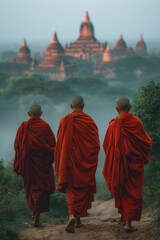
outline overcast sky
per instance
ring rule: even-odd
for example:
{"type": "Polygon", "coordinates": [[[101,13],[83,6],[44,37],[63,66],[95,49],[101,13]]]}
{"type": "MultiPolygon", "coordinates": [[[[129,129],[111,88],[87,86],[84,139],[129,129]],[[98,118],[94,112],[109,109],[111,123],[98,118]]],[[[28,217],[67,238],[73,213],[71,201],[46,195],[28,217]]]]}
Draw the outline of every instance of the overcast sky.
{"type": "Polygon", "coordinates": [[[88,11],[91,20],[94,26],[96,38],[101,41],[105,41],[118,40],[120,33],[123,33],[124,39],[127,40],[138,40],[141,32],[142,32],[145,40],[150,41],[154,40],[159,41],[160,39],[160,0],[0,0],[0,42],[9,42],[22,41],[25,36],[27,42],[44,41],[51,41],[54,31],[57,31],[58,37],[62,43],[76,40],[79,34],[79,28],[85,14],[85,11],[88,11]]]}

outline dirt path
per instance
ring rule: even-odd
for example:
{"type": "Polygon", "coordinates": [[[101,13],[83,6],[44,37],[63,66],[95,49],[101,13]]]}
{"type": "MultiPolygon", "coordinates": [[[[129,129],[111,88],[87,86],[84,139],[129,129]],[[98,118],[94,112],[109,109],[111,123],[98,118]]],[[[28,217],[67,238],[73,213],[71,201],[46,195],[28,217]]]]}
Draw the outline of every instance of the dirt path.
{"type": "Polygon", "coordinates": [[[55,225],[57,226],[47,224],[43,224],[43,228],[37,228],[31,227],[27,229],[23,229],[19,234],[20,240],[79,240],[160,240],[160,238],[156,237],[156,234],[158,230],[154,219],[150,216],[151,214],[144,212],[140,223],[133,223],[134,226],[138,227],[138,231],[133,233],[126,233],[122,226],[116,223],[116,219],[119,218],[117,211],[114,207],[114,200],[110,200],[106,202],[97,201],[94,203],[92,208],[89,212],[89,217],[82,219],[83,227],[78,229],[75,229],[75,233],[70,234],[65,232],[65,225],[55,225]]]}

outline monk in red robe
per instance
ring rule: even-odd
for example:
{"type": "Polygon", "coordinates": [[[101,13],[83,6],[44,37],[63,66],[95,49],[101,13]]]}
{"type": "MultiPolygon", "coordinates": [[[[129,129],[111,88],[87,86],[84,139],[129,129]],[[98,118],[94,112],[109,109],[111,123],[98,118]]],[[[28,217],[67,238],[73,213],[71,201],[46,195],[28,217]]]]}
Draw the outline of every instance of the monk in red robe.
{"type": "Polygon", "coordinates": [[[144,173],[144,169],[143,164],[149,163],[149,153],[151,149],[151,139],[146,132],[140,119],[129,113],[130,108],[131,110],[131,105],[128,99],[123,97],[117,100],[117,104],[116,109],[120,116],[115,118],[111,120],[104,140],[103,147],[106,155],[104,167],[103,172],[104,177],[106,181],[111,194],[115,196],[115,207],[118,208],[118,212],[122,215],[119,223],[125,225],[126,231],[136,231],[136,228],[132,227],[131,222],[134,221],[140,221],[142,210],[142,192],[144,173]]]}
{"type": "Polygon", "coordinates": [[[54,160],[54,150],[56,142],[55,137],[48,123],[41,119],[40,117],[42,113],[40,106],[35,104],[30,106],[28,114],[31,118],[27,121],[22,123],[18,129],[14,144],[15,152],[14,166],[14,170],[17,174],[22,176],[24,182],[24,186],[26,193],[26,198],[28,202],[29,207],[32,211],[34,215],[34,219],[33,224],[36,228],[40,226],[39,220],[39,216],[41,212],[49,211],[49,207],[50,195],[54,192],[55,188],[54,175],[52,164],[54,160]]]}
{"type": "Polygon", "coordinates": [[[78,227],[81,226],[80,218],[87,216],[87,209],[91,208],[91,202],[94,201],[94,194],[96,191],[96,187],[95,174],[97,166],[98,158],[98,153],[100,149],[100,145],[99,141],[98,130],[96,125],[94,121],[90,116],[83,112],[84,105],[82,96],[75,96],[72,100],[71,108],[74,109],[72,113],[68,114],[61,119],[57,135],[57,142],[55,150],[55,171],[57,176],[58,182],[57,190],[67,195],[69,220],[66,229],[67,232],[74,232],[74,227],[78,227]]]}

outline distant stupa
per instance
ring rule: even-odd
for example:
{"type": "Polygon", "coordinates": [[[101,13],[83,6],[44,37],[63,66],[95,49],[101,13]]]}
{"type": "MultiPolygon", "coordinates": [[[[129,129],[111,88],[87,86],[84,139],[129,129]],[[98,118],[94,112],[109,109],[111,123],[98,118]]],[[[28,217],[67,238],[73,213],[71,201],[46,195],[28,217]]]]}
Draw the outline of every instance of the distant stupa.
{"type": "Polygon", "coordinates": [[[107,44],[106,48],[103,54],[103,62],[111,62],[112,60],[112,58],[110,46],[111,45],[107,44]]]}
{"type": "Polygon", "coordinates": [[[31,52],[28,46],[27,47],[26,39],[24,39],[22,43],[20,50],[19,48],[18,58],[13,60],[15,61],[15,62],[27,64],[31,64],[32,60],[31,56],[31,52]]]}
{"type": "Polygon", "coordinates": [[[55,31],[53,37],[53,38],[51,42],[46,50],[45,58],[40,62],[39,67],[51,67],[58,66],[62,63],[61,62],[65,61],[65,53],[64,49],[60,43],[57,37],[57,35],[55,31]]]}
{"type": "Polygon", "coordinates": [[[141,33],[140,38],[136,46],[136,52],[138,55],[145,56],[147,54],[146,43],[144,42],[142,34],[141,33]]]}

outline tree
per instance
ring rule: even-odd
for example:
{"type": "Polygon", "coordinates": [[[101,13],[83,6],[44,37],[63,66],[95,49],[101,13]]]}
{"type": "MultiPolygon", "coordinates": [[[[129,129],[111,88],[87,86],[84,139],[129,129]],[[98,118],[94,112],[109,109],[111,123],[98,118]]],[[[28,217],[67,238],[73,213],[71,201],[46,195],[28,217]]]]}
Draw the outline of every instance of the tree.
{"type": "Polygon", "coordinates": [[[160,117],[160,82],[158,83],[153,82],[155,81],[149,81],[146,86],[140,88],[137,97],[134,99],[133,104],[132,112],[141,119],[143,123],[146,130],[152,139],[152,143],[151,160],[149,164],[145,167],[145,171],[144,192],[144,196],[146,205],[153,204],[151,205],[159,206],[158,217],[159,215],[159,223],[160,221],[160,157],[159,159],[160,153],[160,117]]]}
{"type": "MultiPolygon", "coordinates": [[[[160,147],[159,149],[160,144],[160,120],[159,122],[160,116],[160,83],[156,83],[153,81],[149,81],[145,87],[141,87],[139,90],[139,94],[137,96],[134,100],[133,105],[132,112],[136,115],[141,119],[143,123],[145,128],[151,137],[152,139],[152,155],[160,156],[160,147]]],[[[159,168],[160,166],[160,161],[159,163],[159,168]]]]}

